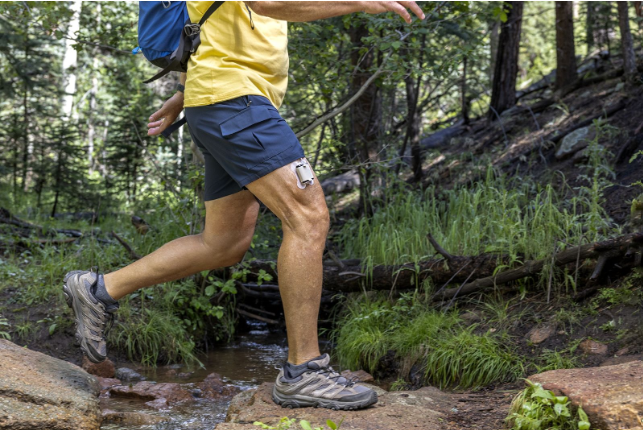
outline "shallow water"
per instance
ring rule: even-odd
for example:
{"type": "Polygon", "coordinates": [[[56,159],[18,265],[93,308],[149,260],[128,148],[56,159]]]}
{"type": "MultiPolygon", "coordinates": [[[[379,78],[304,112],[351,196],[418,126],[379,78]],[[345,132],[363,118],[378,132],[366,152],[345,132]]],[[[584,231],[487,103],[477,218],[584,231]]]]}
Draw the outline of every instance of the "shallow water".
{"type": "MultiPolygon", "coordinates": [[[[251,331],[238,337],[230,344],[214,348],[210,352],[199,357],[205,368],[192,368],[173,366],[165,366],[154,369],[137,369],[147,380],[159,382],[175,382],[188,385],[202,381],[209,374],[215,372],[222,376],[225,382],[235,385],[244,390],[253,388],[262,383],[274,380],[278,372],[277,367],[286,360],[285,333],[272,333],[260,324],[253,325],[251,331]],[[171,369],[176,369],[176,372],[193,372],[188,378],[180,378],[170,373],[171,369]]],[[[167,410],[156,411],[146,406],[144,401],[128,399],[101,399],[102,409],[137,412],[169,418],[170,422],[153,425],[137,426],[125,426],[121,424],[107,424],[102,426],[101,430],[120,430],[124,429],[135,430],[176,430],[180,429],[201,430],[211,430],[219,423],[224,421],[229,402],[218,402],[210,400],[198,400],[187,405],[176,405],[167,410]]]]}

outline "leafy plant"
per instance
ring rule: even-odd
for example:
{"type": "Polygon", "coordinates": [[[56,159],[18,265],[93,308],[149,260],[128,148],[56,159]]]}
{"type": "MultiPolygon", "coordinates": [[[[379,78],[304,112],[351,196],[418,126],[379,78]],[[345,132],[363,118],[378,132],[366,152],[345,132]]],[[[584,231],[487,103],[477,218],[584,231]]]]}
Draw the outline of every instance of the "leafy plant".
{"type": "MultiPolygon", "coordinates": [[[[258,421],[254,422],[253,425],[261,427],[262,429],[277,430],[287,430],[293,428],[292,426],[297,424],[297,420],[286,417],[282,417],[277,426],[271,426],[258,421]]],[[[301,430],[326,430],[326,427],[322,426],[313,427],[307,420],[300,420],[298,424],[301,430]]],[[[341,418],[343,419],[338,423],[336,423],[329,419],[325,421],[329,430],[339,430],[341,425],[345,419],[341,418]]]]}
{"type": "Polygon", "coordinates": [[[586,414],[579,405],[575,413],[572,412],[571,403],[567,396],[557,396],[551,391],[544,389],[540,383],[536,383],[526,380],[528,387],[524,390],[513,400],[509,416],[505,419],[512,430],[590,430],[590,423],[586,414]]]}
{"type": "Polygon", "coordinates": [[[10,324],[7,320],[6,318],[0,316],[0,338],[6,339],[7,340],[11,340],[11,337],[9,332],[10,330],[10,324]]]}

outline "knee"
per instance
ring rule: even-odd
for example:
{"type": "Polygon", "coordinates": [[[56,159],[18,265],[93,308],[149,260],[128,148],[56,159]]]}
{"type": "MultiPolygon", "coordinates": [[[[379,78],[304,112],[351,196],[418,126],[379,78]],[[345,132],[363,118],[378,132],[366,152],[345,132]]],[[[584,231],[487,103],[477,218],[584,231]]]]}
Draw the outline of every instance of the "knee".
{"type": "Polygon", "coordinates": [[[328,232],[330,223],[329,212],[324,200],[322,203],[313,206],[295,209],[287,220],[283,220],[284,229],[288,229],[297,236],[310,242],[324,246],[328,232]]]}
{"type": "Polygon", "coordinates": [[[254,231],[253,230],[241,233],[224,238],[220,237],[212,238],[201,234],[201,241],[208,254],[216,267],[213,268],[225,267],[232,266],[240,262],[244,257],[251,244],[254,231]],[[226,242],[223,245],[222,241],[226,242]]]}

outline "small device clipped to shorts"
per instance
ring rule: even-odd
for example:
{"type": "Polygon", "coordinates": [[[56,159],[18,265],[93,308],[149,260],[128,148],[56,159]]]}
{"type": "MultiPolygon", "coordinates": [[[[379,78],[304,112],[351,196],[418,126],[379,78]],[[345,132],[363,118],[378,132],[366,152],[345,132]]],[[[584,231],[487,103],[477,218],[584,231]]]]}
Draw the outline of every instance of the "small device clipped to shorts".
{"type": "Polygon", "coordinates": [[[307,185],[312,185],[314,181],[314,176],[311,168],[308,162],[305,158],[296,161],[291,165],[294,172],[298,180],[298,184],[297,184],[300,189],[304,189],[307,185]]]}

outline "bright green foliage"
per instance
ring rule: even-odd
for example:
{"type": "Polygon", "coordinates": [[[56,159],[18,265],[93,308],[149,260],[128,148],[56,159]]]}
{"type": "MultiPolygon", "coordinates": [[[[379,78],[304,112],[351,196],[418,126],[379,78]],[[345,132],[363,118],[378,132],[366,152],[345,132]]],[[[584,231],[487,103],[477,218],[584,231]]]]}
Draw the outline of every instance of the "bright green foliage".
{"type": "MultiPolygon", "coordinates": [[[[253,425],[260,427],[263,429],[276,430],[300,429],[303,430],[326,430],[326,426],[321,426],[313,427],[308,421],[304,420],[300,420],[297,427],[292,427],[297,425],[297,420],[286,417],[282,417],[277,426],[270,426],[261,422],[254,422],[253,425]]],[[[340,429],[343,419],[338,423],[336,423],[329,419],[325,422],[328,427],[328,430],[336,430],[340,429]]]]}
{"type": "Polygon", "coordinates": [[[426,382],[439,387],[456,386],[463,388],[479,387],[495,382],[512,380],[522,374],[522,367],[516,355],[506,347],[501,338],[490,333],[480,335],[475,333],[475,326],[464,328],[456,312],[445,313],[426,309],[419,299],[404,294],[401,299],[393,303],[384,300],[357,302],[349,302],[347,314],[339,321],[335,334],[337,345],[336,352],[341,364],[350,368],[363,366],[372,373],[376,370],[380,360],[391,350],[402,360],[404,374],[414,365],[420,365],[426,382]]]}
{"type": "Polygon", "coordinates": [[[6,318],[0,316],[0,338],[6,339],[10,341],[11,337],[9,333],[10,329],[10,325],[6,318]]]}
{"type": "MultiPolygon", "coordinates": [[[[371,217],[348,222],[337,237],[346,257],[364,257],[369,264],[398,264],[410,261],[418,261],[435,253],[425,236],[430,232],[442,247],[453,255],[478,255],[482,253],[501,253],[509,256],[516,262],[542,259],[565,248],[569,244],[576,246],[583,240],[597,240],[600,236],[598,227],[594,227],[590,233],[583,233],[583,226],[597,224],[591,220],[608,219],[599,203],[602,199],[602,186],[597,186],[597,192],[565,202],[563,198],[565,190],[558,190],[549,185],[542,187],[522,177],[519,182],[511,182],[489,170],[485,181],[478,182],[469,187],[457,187],[451,190],[438,190],[430,187],[424,193],[391,193],[384,205],[371,217]]],[[[549,271],[543,270],[542,279],[547,279],[549,271]]]]}
{"type": "Polygon", "coordinates": [[[526,380],[528,387],[516,397],[512,403],[510,414],[506,420],[513,430],[590,430],[590,423],[586,414],[580,406],[574,414],[567,396],[556,396],[553,392],[543,389],[542,385],[526,380]]]}

